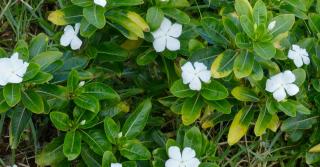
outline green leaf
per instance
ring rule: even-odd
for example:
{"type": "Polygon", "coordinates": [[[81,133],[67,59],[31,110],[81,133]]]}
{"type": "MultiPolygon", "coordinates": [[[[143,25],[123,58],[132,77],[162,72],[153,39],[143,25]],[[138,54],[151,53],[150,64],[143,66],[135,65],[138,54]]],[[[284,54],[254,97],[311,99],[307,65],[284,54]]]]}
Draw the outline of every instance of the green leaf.
{"type": "Polygon", "coordinates": [[[223,85],[217,81],[213,80],[208,84],[203,84],[203,86],[200,93],[201,93],[201,96],[208,100],[221,100],[227,98],[229,94],[227,88],[223,85]]]}
{"type": "Polygon", "coordinates": [[[147,148],[138,141],[134,140],[127,140],[124,145],[121,146],[119,150],[121,155],[125,157],[130,160],[149,160],[151,158],[151,154],[147,148]]]}
{"type": "Polygon", "coordinates": [[[102,167],[110,167],[111,165],[111,163],[115,163],[117,162],[116,158],[113,154],[113,153],[109,151],[105,151],[103,155],[102,162],[102,167]]]}
{"type": "Polygon", "coordinates": [[[182,120],[184,125],[189,125],[195,122],[200,116],[202,108],[204,104],[203,100],[201,99],[200,95],[198,95],[191,98],[188,98],[184,101],[181,112],[182,114],[182,120]]]}
{"type": "Polygon", "coordinates": [[[173,95],[180,98],[191,97],[195,95],[196,93],[196,92],[191,90],[187,84],[184,84],[182,80],[180,79],[176,81],[175,81],[172,86],[171,85],[170,91],[173,95]]]}
{"type": "Polygon", "coordinates": [[[275,56],[276,52],[276,50],[272,43],[260,42],[255,42],[253,45],[254,52],[260,57],[266,60],[269,60],[275,56]]]}
{"type": "Polygon", "coordinates": [[[6,84],[8,85],[4,86],[3,91],[3,96],[6,101],[8,105],[12,107],[19,103],[21,99],[21,85],[19,84],[6,84]]]}
{"type": "Polygon", "coordinates": [[[99,29],[101,29],[105,26],[106,22],[106,19],[104,15],[105,11],[105,8],[102,7],[97,5],[92,5],[94,6],[84,8],[83,11],[83,15],[87,22],[93,25],[99,29]]]}
{"type": "Polygon", "coordinates": [[[112,144],[116,144],[116,139],[117,139],[120,132],[120,127],[112,118],[108,117],[106,117],[104,121],[104,130],[108,139],[112,144]]]}
{"type": "Polygon", "coordinates": [[[235,87],[231,92],[231,93],[237,100],[244,101],[250,101],[255,102],[259,101],[259,98],[253,90],[249,88],[243,87],[237,86],[239,87],[235,87]]]}
{"type": "Polygon", "coordinates": [[[253,39],[254,38],[254,34],[255,30],[254,29],[254,25],[252,21],[248,16],[244,15],[240,16],[240,23],[244,32],[251,38],[253,39]]]}
{"type": "Polygon", "coordinates": [[[241,118],[245,116],[245,112],[246,110],[247,109],[243,108],[236,114],[233,120],[228,133],[228,138],[227,140],[229,145],[233,145],[237,143],[247,132],[249,127],[249,124],[245,124],[241,123],[241,118]]]}
{"type": "Polygon", "coordinates": [[[10,145],[11,149],[17,149],[18,145],[20,141],[21,136],[23,132],[27,126],[31,117],[33,115],[24,108],[17,107],[13,109],[13,113],[12,114],[9,132],[10,136],[10,145]]]}
{"type": "Polygon", "coordinates": [[[240,16],[244,15],[249,17],[252,16],[252,8],[248,0],[235,0],[235,9],[239,16],[240,16]]]}
{"type": "Polygon", "coordinates": [[[174,8],[164,8],[163,11],[165,15],[171,18],[172,18],[178,22],[182,24],[188,24],[190,21],[190,17],[184,12],[178,9],[174,8]]]}
{"type": "Polygon", "coordinates": [[[71,121],[68,115],[65,113],[57,111],[53,111],[55,112],[50,112],[50,119],[54,126],[59,130],[64,131],[68,131],[70,129],[71,121]]]}
{"type": "Polygon", "coordinates": [[[31,90],[27,90],[22,92],[22,102],[26,108],[36,114],[39,114],[44,112],[44,103],[42,97],[37,93],[31,90]]]}
{"type": "Polygon", "coordinates": [[[84,17],[81,21],[80,26],[80,32],[81,36],[89,38],[90,37],[97,31],[97,28],[91,24],[89,23],[88,22],[84,17]]]}
{"type": "Polygon", "coordinates": [[[63,147],[63,152],[66,157],[67,157],[69,161],[72,160],[76,159],[80,154],[81,152],[81,136],[79,132],[77,131],[68,131],[65,136],[63,147]]]}
{"type": "Polygon", "coordinates": [[[195,150],[196,154],[196,155],[200,155],[203,146],[202,139],[202,135],[198,127],[193,127],[190,129],[185,133],[183,145],[184,148],[189,147],[195,150]]]}
{"type": "Polygon", "coordinates": [[[76,70],[72,70],[69,74],[67,82],[67,86],[68,92],[72,93],[75,92],[76,88],[77,89],[79,85],[79,75],[77,71],[76,70]]]}
{"type": "Polygon", "coordinates": [[[103,155],[105,151],[111,151],[112,149],[111,144],[109,143],[103,130],[97,129],[93,129],[88,131],[80,130],[82,138],[82,140],[88,144],[91,150],[92,150],[97,154],[101,156],[103,155]]]}
{"type": "Polygon", "coordinates": [[[250,38],[249,40],[249,37],[244,33],[237,33],[236,35],[235,42],[238,47],[242,49],[248,49],[252,47],[252,43],[250,38]]]}
{"type": "Polygon", "coordinates": [[[87,7],[93,5],[93,1],[89,0],[71,0],[71,2],[75,5],[82,7],[87,7]]]}
{"type": "Polygon", "coordinates": [[[257,25],[266,24],[267,20],[267,9],[264,2],[261,0],[260,0],[256,2],[254,7],[253,10],[253,16],[254,20],[257,25]]]}
{"type": "MultiPolygon", "coordinates": [[[[0,114],[5,112],[9,110],[11,108],[7,103],[3,96],[3,94],[4,93],[0,93],[0,114]]],[[[1,92],[1,89],[0,91],[1,92]]]]}
{"type": "Polygon", "coordinates": [[[122,1],[116,0],[108,0],[109,5],[112,6],[134,6],[143,4],[145,2],[142,0],[120,0],[122,1]]]}
{"type": "Polygon", "coordinates": [[[235,39],[237,34],[240,32],[238,22],[234,21],[235,20],[231,17],[223,17],[222,20],[223,25],[225,30],[229,35],[232,39],[235,39]]]}
{"type": "Polygon", "coordinates": [[[156,52],[152,49],[150,49],[146,50],[145,52],[143,52],[137,56],[136,61],[137,64],[141,66],[147,65],[148,64],[154,61],[157,57],[158,56],[156,52]]]}
{"type": "Polygon", "coordinates": [[[122,129],[123,135],[128,138],[133,138],[141,133],[144,128],[145,127],[149,117],[149,115],[151,111],[152,106],[151,99],[146,99],[138,105],[138,106],[135,110],[129,117],[125,122],[122,129]]]}
{"type": "Polygon", "coordinates": [[[49,166],[53,164],[58,163],[65,159],[66,158],[63,153],[63,139],[64,139],[61,135],[60,137],[54,138],[50,143],[45,145],[44,149],[38,154],[36,156],[35,161],[37,165],[42,166],[49,166]]]}
{"type": "Polygon", "coordinates": [[[233,66],[234,62],[234,60],[236,57],[235,52],[231,50],[226,50],[226,51],[217,56],[213,63],[212,62],[211,68],[211,72],[213,77],[216,78],[222,78],[226,77],[232,73],[233,66]]]}
{"type": "Polygon", "coordinates": [[[18,40],[14,49],[14,53],[15,52],[19,53],[19,58],[24,59],[22,60],[27,61],[29,58],[29,52],[28,43],[27,45],[26,41],[22,40],[18,40]]]}
{"type": "Polygon", "coordinates": [[[277,16],[270,21],[271,22],[275,21],[276,22],[275,26],[270,32],[274,37],[282,33],[286,32],[290,30],[294,24],[295,20],[295,16],[292,14],[282,14],[277,16]]]}
{"type": "Polygon", "coordinates": [[[252,53],[251,54],[248,50],[244,51],[244,50],[240,52],[240,53],[236,58],[234,62],[233,70],[236,77],[238,78],[242,78],[246,77],[250,75],[253,69],[254,63],[254,57],[252,53]]]}
{"type": "Polygon", "coordinates": [[[48,68],[47,67],[50,65],[61,58],[64,55],[61,52],[57,51],[45,51],[47,52],[43,52],[34,57],[32,57],[34,58],[30,61],[37,64],[41,66],[39,67],[42,69],[48,68]]]}
{"type": "Polygon", "coordinates": [[[27,81],[34,78],[40,71],[40,67],[39,65],[34,63],[30,63],[24,76],[23,77],[23,81],[27,81]]]}
{"type": "Polygon", "coordinates": [[[268,113],[266,108],[265,107],[261,109],[257,120],[255,125],[254,132],[256,136],[260,136],[265,132],[268,127],[270,120],[271,122],[272,116],[272,115],[268,113]]]}
{"type": "Polygon", "coordinates": [[[277,108],[282,111],[287,115],[293,117],[297,116],[296,115],[297,108],[296,106],[296,102],[295,102],[292,100],[286,100],[288,101],[278,102],[277,108]]]}
{"type": "Polygon", "coordinates": [[[299,114],[296,115],[298,116],[289,118],[284,121],[283,122],[281,126],[281,131],[286,131],[284,132],[292,131],[303,130],[312,128],[312,127],[317,121],[318,117],[316,116],[311,116],[299,114]]]}
{"type": "Polygon", "coordinates": [[[120,101],[120,97],[117,92],[110,87],[102,83],[96,82],[87,84],[83,87],[84,89],[83,95],[84,94],[86,94],[91,95],[95,97],[100,100],[111,100],[120,101]]]}
{"type": "Polygon", "coordinates": [[[115,43],[111,42],[105,42],[107,43],[103,43],[100,47],[99,45],[97,53],[98,55],[98,59],[104,61],[117,62],[121,62],[127,60],[129,56],[128,52],[115,43]]]}
{"type": "Polygon", "coordinates": [[[44,52],[46,49],[48,44],[49,38],[46,34],[42,33],[39,34],[31,40],[29,50],[29,54],[30,58],[32,58],[36,56],[42,52],[44,52]]]}
{"type": "Polygon", "coordinates": [[[101,167],[101,157],[96,154],[92,151],[85,145],[82,145],[81,154],[81,156],[83,160],[88,167],[101,167]]]}
{"type": "Polygon", "coordinates": [[[91,95],[82,94],[78,96],[74,99],[75,104],[81,108],[88,110],[92,112],[97,113],[100,111],[100,105],[99,101],[95,96],[91,95]]]}
{"type": "Polygon", "coordinates": [[[146,17],[146,20],[152,31],[157,30],[160,26],[162,22],[162,21],[164,18],[164,14],[162,10],[160,8],[156,7],[152,7],[148,9],[146,17]]]}
{"type": "Polygon", "coordinates": [[[297,108],[297,112],[299,112],[299,113],[308,115],[311,114],[311,111],[306,107],[302,104],[298,103],[296,107],[297,108]]]}
{"type": "Polygon", "coordinates": [[[294,82],[297,86],[301,86],[305,81],[306,79],[306,73],[304,69],[300,68],[296,69],[292,71],[294,74],[296,78],[295,82],[294,82]]]}
{"type": "Polygon", "coordinates": [[[207,104],[215,109],[220,112],[226,114],[230,114],[231,112],[232,105],[227,101],[229,100],[219,100],[217,101],[206,101],[207,104]]]}
{"type": "Polygon", "coordinates": [[[53,78],[52,74],[44,72],[39,72],[37,75],[30,80],[28,81],[27,82],[35,84],[41,84],[48,83],[52,78],[53,80],[53,78]]]}

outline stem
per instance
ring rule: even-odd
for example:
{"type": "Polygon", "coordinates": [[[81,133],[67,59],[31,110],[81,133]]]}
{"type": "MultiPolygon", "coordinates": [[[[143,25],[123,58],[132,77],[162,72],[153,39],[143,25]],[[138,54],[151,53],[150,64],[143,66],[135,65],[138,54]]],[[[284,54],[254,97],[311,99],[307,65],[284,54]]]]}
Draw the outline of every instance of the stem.
{"type": "Polygon", "coordinates": [[[11,149],[12,153],[11,154],[11,165],[13,166],[15,163],[16,153],[16,149],[11,149]]]}
{"type": "MultiPolygon", "coordinates": [[[[6,113],[2,113],[1,115],[0,126],[0,137],[2,133],[2,132],[5,119],[6,115],[6,113]]],[[[1,137],[0,139],[1,141],[1,137]]]]}
{"type": "Polygon", "coordinates": [[[30,120],[29,123],[31,130],[33,140],[34,144],[35,153],[37,153],[38,152],[38,148],[37,135],[35,127],[32,120],[30,120]]]}

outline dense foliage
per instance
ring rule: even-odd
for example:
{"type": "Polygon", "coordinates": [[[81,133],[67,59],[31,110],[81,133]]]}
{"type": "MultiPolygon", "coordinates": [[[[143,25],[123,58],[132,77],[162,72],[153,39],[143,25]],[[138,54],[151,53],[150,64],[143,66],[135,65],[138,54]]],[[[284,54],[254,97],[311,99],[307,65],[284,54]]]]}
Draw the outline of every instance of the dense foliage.
{"type": "Polygon", "coordinates": [[[25,156],[32,156],[30,166],[62,166],[117,167],[121,165],[125,167],[176,167],[178,163],[191,167],[246,166],[320,166],[319,112],[320,104],[320,48],[319,44],[320,24],[320,0],[314,0],[79,0],[63,1],[54,2],[30,1],[36,8],[24,1],[1,4],[0,19],[3,25],[11,25],[11,29],[5,26],[0,27],[0,33],[15,32],[15,44],[1,42],[0,53],[0,135],[0,149],[6,150],[5,145],[9,144],[10,150],[0,152],[0,164],[4,166],[28,162],[19,156],[25,146],[31,146],[25,156]],[[35,35],[25,34],[21,35],[18,27],[23,23],[23,13],[29,13],[33,19],[30,24],[35,35]]]}

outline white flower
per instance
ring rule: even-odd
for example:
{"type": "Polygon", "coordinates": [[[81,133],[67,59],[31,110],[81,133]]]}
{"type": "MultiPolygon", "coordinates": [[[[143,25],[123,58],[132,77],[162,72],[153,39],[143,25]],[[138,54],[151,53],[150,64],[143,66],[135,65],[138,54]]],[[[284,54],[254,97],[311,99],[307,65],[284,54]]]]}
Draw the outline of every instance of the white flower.
{"type": "Polygon", "coordinates": [[[289,50],[288,54],[288,58],[292,59],[293,60],[295,65],[299,68],[300,67],[304,65],[302,64],[306,64],[306,65],[310,64],[309,54],[307,53],[306,49],[299,47],[301,46],[296,45],[292,45],[292,50],[289,50]]]}
{"type": "Polygon", "coordinates": [[[107,3],[107,1],[105,0],[94,0],[94,2],[97,6],[98,5],[102,7],[105,7],[107,3]]]}
{"type": "Polygon", "coordinates": [[[165,166],[166,167],[197,167],[200,165],[200,161],[196,158],[196,154],[194,150],[192,148],[188,147],[184,148],[181,155],[180,148],[176,146],[171,146],[168,151],[169,159],[166,161],[165,166]]]}
{"type": "Polygon", "coordinates": [[[189,84],[189,88],[192,90],[197,90],[197,91],[201,90],[201,81],[208,83],[210,82],[211,74],[210,70],[207,70],[207,68],[203,63],[195,62],[193,66],[191,63],[192,62],[187,62],[181,67],[182,71],[182,75],[183,83],[185,84],[189,84]]]}
{"type": "Polygon", "coordinates": [[[0,61],[0,85],[3,86],[7,85],[9,83],[20,83],[23,81],[23,77],[26,72],[29,65],[30,64],[26,62],[22,62],[24,61],[18,58],[19,54],[18,53],[14,53],[11,57],[12,58],[1,58],[0,61]]]}
{"type": "Polygon", "coordinates": [[[79,87],[81,87],[85,85],[85,81],[81,81],[78,86],[79,87]]]}
{"type": "Polygon", "coordinates": [[[79,32],[80,28],[80,23],[76,23],[74,29],[71,25],[67,25],[64,29],[64,34],[61,36],[60,40],[60,44],[63,46],[68,46],[70,45],[73,50],[81,49],[80,48],[82,44],[82,43],[81,39],[77,36],[79,32]]]}
{"type": "Polygon", "coordinates": [[[165,48],[166,48],[171,51],[175,51],[180,49],[180,42],[177,38],[181,35],[182,31],[182,25],[177,23],[172,24],[170,20],[166,18],[164,18],[159,29],[154,32],[152,32],[152,34],[155,40],[153,41],[153,45],[156,51],[157,52],[161,52],[165,50],[165,48]]]}
{"type": "Polygon", "coordinates": [[[266,85],[266,91],[273,93],[273,97],[278,101],[281,101],[285,99],[287,95],[292,96],[296,95],[299,91],[299,87],[297,85],[293,84],[295,82],[296,78],[294,74],[290,71],[288,70],[286,71],[273,76],[269,79],[267,80],[266,85]]]}
{"type": "Polygon", "coordinates": [[[271,21],[273,22],[270,22],[268,26],[268,30],[270,31],[275,27],[276,23],[276,21],[271,21]]]}
{"type": "Polygon", "coordinates": [[[111,167],[122,167],[122,164],[118,163],[111,163],[111,167]]]}
{"type": "Polygon", "coordinates": [[[85,125],[86,121],[87,120],[82,120],[80,123],[80,125],[85,125]]]}

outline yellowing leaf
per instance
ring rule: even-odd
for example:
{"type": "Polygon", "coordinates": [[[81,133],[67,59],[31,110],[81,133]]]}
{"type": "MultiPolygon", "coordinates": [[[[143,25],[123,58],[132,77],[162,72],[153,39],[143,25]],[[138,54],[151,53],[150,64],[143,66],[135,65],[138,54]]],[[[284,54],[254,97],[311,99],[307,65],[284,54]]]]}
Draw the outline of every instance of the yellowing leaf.
{"type": "Polygon", "coordinates": [[[228,143],[230,146],[236,144],[247,132],[249,125],[245,125],[241,124],[240,120],[241,120],[242,115],[244,114],[244,110],[242,108],[236,115],[230,127],[228,134],[228,143]]]}
{"type": "Polygon", "coordinates": [[[134,12],[129,11],[127,14],[127,17],[132,21],[138,25],[144,32],[149,32],[150,30],[149,26],[143,18],[138,14],[134,12]]]}
{"type": "Polygon", "coordinates": [[[212,65],[211,66],[211,72],[213,77],[216,78],[221,78],[226,77],[232,73],[234,61],[235,57],[236,57],[234,51],[230,50],[226,50],[226,51],[217,56],[212,65]]]}
{"type": "Polygon", "coordinates": [[[267,127],[269,129],[274,132],[276,132],[280,124],[279,117],[278,116],[274,114],[275,115],[272,115],[271,121],[269,123],[267,127]]]}
{"type": "Polygon", "coordinates": [[[143,42],[143,40],[141,39],[137,39],[139,40],[126,40],[123,44],[122,42],[121,47],[127,50],[131,50],[139,48],[143,42]]]}
{"type": "Polygon", "coordinates": [[[51,12],[48,17],[48,20],[52,22],[54,24],[62,26],[62,25],[66,25],[67,23],[67,22],[64,18],[64,12],[60,11],[62,10],[57,10],[52,12],[51,12]]]}
{"type": "Polygon", "coordinates": [[[312,147],[309,151],[310,152],[311,152],[315,153],[320,152],[320,144],[315,145],[317,146],[312,147]]]}

